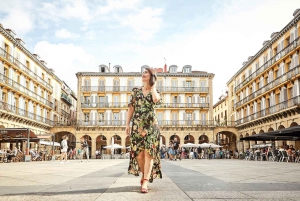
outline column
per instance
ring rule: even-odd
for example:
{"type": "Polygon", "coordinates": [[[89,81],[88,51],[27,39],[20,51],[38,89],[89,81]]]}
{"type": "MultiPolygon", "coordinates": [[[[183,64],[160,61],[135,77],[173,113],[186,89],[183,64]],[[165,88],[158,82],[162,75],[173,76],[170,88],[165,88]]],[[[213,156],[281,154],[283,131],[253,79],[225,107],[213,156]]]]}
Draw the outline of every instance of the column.
{"type": "Polygon", "coordinates": [[[94,137],[93,136],[91,144],[92,146],[91,151],[90,149],[91,153],[91,158],[95,158],[96,144],[96,138],[94,137]]]}

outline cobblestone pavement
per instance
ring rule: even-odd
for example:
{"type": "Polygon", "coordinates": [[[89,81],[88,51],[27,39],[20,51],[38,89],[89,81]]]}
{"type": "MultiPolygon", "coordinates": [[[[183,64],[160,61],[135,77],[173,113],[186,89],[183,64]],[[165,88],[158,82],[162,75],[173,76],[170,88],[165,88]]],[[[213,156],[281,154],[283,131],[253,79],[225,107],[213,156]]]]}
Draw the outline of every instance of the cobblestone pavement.
{"type": "Polygon", "coordinates": [[[149,194],[140,194],[139,178],[127,174],[128,160],[119,160],[92,160],[88,163],[79,163],[79,161],[71,161],[66,164],[61,164],[57,161],[21,163],[16,163],[0,164],[0,201],[5,200],[31,200],[104,200],[108,201],[131,200],[166,200],[170,201],[181,200],[206,200],[210,201],[215,200],[263,200],[300,200],[300,163],[284,163],[260,161],[222,160],[193,160],[171,161],[163,160],[162,164],[163,168],[163,179],[157,179],[151,184],[149,184],[149,194]]]}

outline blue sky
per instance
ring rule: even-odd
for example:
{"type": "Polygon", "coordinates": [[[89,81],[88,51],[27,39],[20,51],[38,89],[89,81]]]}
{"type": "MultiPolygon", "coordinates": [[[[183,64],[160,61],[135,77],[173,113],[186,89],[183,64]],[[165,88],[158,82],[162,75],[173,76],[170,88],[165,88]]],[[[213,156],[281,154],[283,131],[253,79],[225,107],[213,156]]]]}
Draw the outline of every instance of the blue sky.
{"type": "Polygon", "coordinates": [[[24,40],[28,49],[32,52],[40,55],[62,80],[66,81],[72,89],[76,90],[76,78],[75,73],[79,71],[98,71],[99,64],[121,65],[125,71],[139,71],[141,66],[145,64],[154,67],[163,67],[165,57],[168,65],[176,64],[180,68],[188,64],[193,66],[193,70],[200,70],[215,73],[214,86],[214,103],[218,101],[218,97],[225,91],[226,83],[242,66],[243,62],[250,56],[254,55],[262,46],[263,40],[269,40],[272,32],[279,31],[293,18],[292,14],[300,5],[298,0],[266,0],[165,0],[91,0],[87,1],[79,0],[58,0],[54,1],[46,0],[9,0],[0,0],[0,22],[4,27],[14,29],[18,37],[24,40]]]}

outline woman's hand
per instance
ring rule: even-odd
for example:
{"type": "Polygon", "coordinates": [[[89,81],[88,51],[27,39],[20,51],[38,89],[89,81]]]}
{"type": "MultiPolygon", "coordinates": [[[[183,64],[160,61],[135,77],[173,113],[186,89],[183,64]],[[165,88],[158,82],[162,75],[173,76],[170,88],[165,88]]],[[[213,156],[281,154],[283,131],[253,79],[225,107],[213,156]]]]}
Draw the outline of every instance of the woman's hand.
{"type": "Polygon", "coordinates": [[[125,131],[126,135],[129,136],[130,134],[130,127],[131,126],[127,125],[125,131]]]}

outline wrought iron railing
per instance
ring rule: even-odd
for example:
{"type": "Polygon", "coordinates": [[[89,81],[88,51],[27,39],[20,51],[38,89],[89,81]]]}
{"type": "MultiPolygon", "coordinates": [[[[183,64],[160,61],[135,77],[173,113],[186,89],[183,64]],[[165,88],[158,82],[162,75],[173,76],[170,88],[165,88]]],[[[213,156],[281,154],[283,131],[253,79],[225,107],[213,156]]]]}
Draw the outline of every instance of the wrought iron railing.
{"type": "Polygon", "coordinates": [[[253,99],[266,92],[269,90],[270,90],[277,86],[282,84],[287,81],[294,76],[299,75],[300,69],[300,65],[299,65],[294,68],[290,70],[286,73],[277,78],[269,83],[265,85],[256,91],[252,93],[235,104],[235,106],[236,108],[248,102],[248,101],[252,101],[253,99]]]}
{"type": "MultiPolygon", "coordinates": [[[[82,86],[81,89],[84,92],[93,92],[91,91],[100,92],[131,92],[135,86],[82,86]]],[[[159,92],[191,92],[208,93],[209,91],[209,87],[162,87],[158,86],[156,87],[159,92]]]]}
{"type": "Polygon", "coordinates": [[[270,107],[259,111],[247,116],[237,120],[236,123],[236,125],[238,125],[246,123],[259,118],[268,116],[278,112],[283,111],[292,107],[296,106],[300,104],[300,96],[295,96],[297,97],[294,97],[285,101],[279,103],[273,106],[270,106],[270,107]]]}
{"type": "MultiPolygon", "coordinates": [[[[101,103],[81,103],[81,108],[126,108],[128,107],[128,103],[126,102],[103,102],[101,103]]],[[[163,103],[158,105],[154,106],[157,108],[202,108],[209,108],[209,103],[163,103]]]]}
{"type": "Polygon", "coordinates": [[[7,77],[2,74],[0,74],[0,82],[1,82],[13,88],[14,89],[23,93],[38,101],[42,102],[42,103],[51,107],[52,109],[53,107],[53,103],[47,100],[41,96],[32,91],[16,82],[13,80],[7,77]]]}
{"type": "Polygon", "coordinates": [[[19,69],[24,72],[28,75],[30,76],[40,84],[42,85],[50,91],[53,92],[53,87],[42,78],[40,77],[35,73],[28,68],[18,60],[11,55],[7,52],[4,49],[0,48],[0,57],[1,57],[7,60],[15,65],[19,69]]]}
{"type": "Polygon", "coordinates": [[[300,37],[299,37],[292,42],[286,47],[274,56],[271,58],[254,72],[246,78],[239,84],[235,87],[235,92],[236,92],[259,75],[261,73],[276,62],[280,59],[285,56],[300,45],[300,37]]]}
{"type": "Polygon", "coordinates": [[[2,101],[0,101],[0,109],[14,114],[28,118],[33,120],[47,124],[52,126],[53,125],[53,121],[49,119],[43,117],[30,112],[26,110],[21,109],[12,105],[6,103],[2,101]]]}

